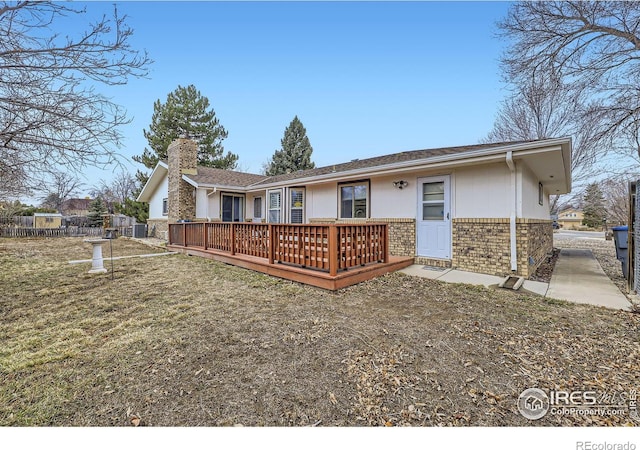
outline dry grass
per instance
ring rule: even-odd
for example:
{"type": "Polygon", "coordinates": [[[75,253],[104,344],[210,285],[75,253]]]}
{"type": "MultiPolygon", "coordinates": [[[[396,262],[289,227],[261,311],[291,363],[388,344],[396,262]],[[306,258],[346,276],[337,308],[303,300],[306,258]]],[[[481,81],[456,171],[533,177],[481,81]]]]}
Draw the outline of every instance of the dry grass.
{"type": "MultiPolygon", "coordinates": [[[[589,387],[620,392],[640,386],[639,316],[473,286],[447,284],[395,274],[332,293],[199,258],[179,255],[115,261],[115,281],[109,275],[88,276],[88,265],[68,265],[67,260],[89,258],[91,248],[79,238],[42,240],[0,240],[0,285],[2,289],[0,335],[0,425],[130,425],[133,416],[147,425],[197,426],[360,425],[582,425],[593,423],[586,417],[546,417],[537,422],[526,421],[516,410],[516,398],[525,387],[568,388],[589,387]]],[[[153,250],[123,238],[114,242],[114,255],[149,253],[153,250]]],[[[626,424],[629,417],[595,421],[598,424],[626,424]]]]}

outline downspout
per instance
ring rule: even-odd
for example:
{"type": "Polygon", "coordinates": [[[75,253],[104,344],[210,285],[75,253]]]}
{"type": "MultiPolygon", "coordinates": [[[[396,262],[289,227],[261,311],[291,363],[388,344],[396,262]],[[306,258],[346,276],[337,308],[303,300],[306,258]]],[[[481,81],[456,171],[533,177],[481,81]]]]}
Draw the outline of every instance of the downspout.
{"type": "Polygon", "coordinates": [[[207,194],[207,214],[206,214],[208,223],[209,222],[211,222],[211,218],[209,214],[209,206],[208,201],[209,197],[217,192],[217,187],[214,187],[212,191],[211,192],[207,194]]]}
{"type": "Polygon", "coordinates": [[[506,163],[510,170],[511,174],[511,190],[513,197],[511,202],[510,225],[510,256],[511,272],[517,272],[517,253],[516,230],[517,200],[517,189],[516,170],[512,152],[511,150],[506,153],[506,163]]]}

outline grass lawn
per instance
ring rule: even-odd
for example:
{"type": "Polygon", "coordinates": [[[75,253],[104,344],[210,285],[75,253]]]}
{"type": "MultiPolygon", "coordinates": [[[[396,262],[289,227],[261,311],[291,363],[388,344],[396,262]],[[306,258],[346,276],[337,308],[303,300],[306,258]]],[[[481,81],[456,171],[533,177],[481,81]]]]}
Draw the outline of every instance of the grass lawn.
{"type": "MultiPolygon", "coordinates": [[[[640,315],[573,304],[505,291],[445,283],[393,274],[333,293],[195,257],[179,255],[115,261],[115,274],[87,275],[90,264],[68,265],[69,260],[91,258],[91,246],[78,238],[0,240],[0,378],[0,425],[129,426],[134,422],[152,426],[260,426],[453,425],[494,426],[631,424],[628,413],[619,417],[547,416],[533,423],[517,413],[516,400],[524,388],[595,390],[600,393],[626,393],[640,386],[640,315]]],[[[113,243],[114,256],[161,252],[122,237],[113,243]]]]}

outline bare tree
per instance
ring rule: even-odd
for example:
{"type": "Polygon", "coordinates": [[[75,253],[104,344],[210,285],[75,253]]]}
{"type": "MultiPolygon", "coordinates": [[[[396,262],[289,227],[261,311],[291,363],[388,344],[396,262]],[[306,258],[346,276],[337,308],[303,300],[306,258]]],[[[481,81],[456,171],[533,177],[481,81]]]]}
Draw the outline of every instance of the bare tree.
{"type": "MultiPolygon", "coordinates": [[[[514,3],[507,16],[499,25],[504,37],[511,43],[503,59],[505,74],[509,81],[516,84],[526,84],[526,79],[543,74],[556,74],[561,77],[567,87],[583,93],[594,100],[589,107],[580,112],[585,126],[596,126],[592,132],[603,139],[609,139],[609,146],[630,144],[627,136],[637,134],[640,109],[640,4],[636,2],[562,1],[529,1],[514,3]]],[[[640,153],[640,145],[635,150],[640,153]]]]}
{"type": "MultiPolygon", "coordinates": [[[[515,90],[502,104],[493,127],[484,142],[497,142],[544,139],[572,136],[572,178],[574,185],[578,185],[592,178],[595,172],[602,169],[602,164],[597,165],[598,159],[606,153],[607,147],[602,145],[602,140],[597,131],[596,118],[583,112],[591,107],[584,92],[567,88],[562,80],[552,74],[541,74],[518,81],[522,84],[516,85],[515,90]]],[[[559,197],[554,195],[552,202],[552,210],[557,208],[559,197]]]]}
{"type": "Polygon", "coordinates": [[[125,171],[120,171],[111,182],[103,180],[90,191],[90,195],[95,198],[101,198],[106,205],[110,213],[115,213],[115,206],[124,204],[126,200],[135,198],[134,194],[137,188],[137,184],[135,176],[125,171]]]}
{"type": "Polygon", "coordinates": [[[51,174],[51,179],[46,184],[47,188],[41,198],[42,202],[40,206],[55,209],[60,212],[64,201],[76,194],[83,184],[78,178],[65,172],[55,172],[51,174]]]}
{"type": "Polygon", "coordinates": [[[629,219],[629,193],[628,189],[629,181],[636,181],[640,176],[636,174],[623,177],[607,178],[602,184],[602,188],[605,198],[605,204],[608,224],[627,224],[629,219]]]}
{"type": "Polygon", "coordinates": [[[131,48],[129,42],[133,31],[125,23],[126,16],[120,16],[115,6],[112,17],[104,16],[77,36],[61,35],[53,32],[58,21],[67,16],[78,16],[79,20],[87,11],[70,6],[66,3],[31,1],[7,2],[0,2],[0,175],[4,194],[24,191],[41,179],[50,166],[61,166],[70,171],[89,165],[101,166],[114,162],[121,139],[120,126],[129,122],[123,109],[95,89],[96,85],[123,85],[132,77],[145,77],[150,60],[145,52],[141,53],[131,48]]]}

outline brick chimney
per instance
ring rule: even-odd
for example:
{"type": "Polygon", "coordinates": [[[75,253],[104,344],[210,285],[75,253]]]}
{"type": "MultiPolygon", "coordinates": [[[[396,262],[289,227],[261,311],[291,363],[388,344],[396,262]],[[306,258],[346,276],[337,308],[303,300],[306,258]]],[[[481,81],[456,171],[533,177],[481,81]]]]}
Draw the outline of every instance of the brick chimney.
{"type": "Polygon", "coordinates": [[[168,148],[168,222],[173,223],[179,220],[184,219],[195,220],[195,188],[181,178],[183,174],[189,174],[193,175],[197,174],[197,153],[198,147],[196,142],[189,139],[180,138],[173,141],[168,148]]]}

